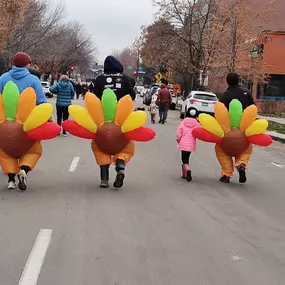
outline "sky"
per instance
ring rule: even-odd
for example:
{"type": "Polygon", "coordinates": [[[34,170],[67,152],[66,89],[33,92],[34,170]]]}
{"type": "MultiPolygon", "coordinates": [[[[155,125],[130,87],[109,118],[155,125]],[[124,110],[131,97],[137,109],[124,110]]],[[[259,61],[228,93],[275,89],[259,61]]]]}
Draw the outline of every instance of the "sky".
{"type": "Polygon", "coordinates": [[[97,58],[100,65],[106,56],[117,50],[121,50],[133,43],[135,39],[140,33],[141,26],[151,24],[154,18],[155,9],[152,5],[152,0],[50,0],[52,4],[59,3],[64,4],[66,8],[65,16],[67,20],[76,20],[85,26],[87,32],[91,34],[98,50],[97,58]]]}

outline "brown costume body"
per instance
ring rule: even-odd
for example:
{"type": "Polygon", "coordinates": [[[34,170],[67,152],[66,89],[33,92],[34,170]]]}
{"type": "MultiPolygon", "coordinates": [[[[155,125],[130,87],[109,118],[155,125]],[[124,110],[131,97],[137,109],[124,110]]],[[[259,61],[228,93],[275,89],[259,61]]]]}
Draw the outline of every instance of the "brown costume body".
{"type": "Polygon", "coordinates": [[[22,165],[28,166],[33,169],[42,155],[42,147],[40,141],[34,141],[30,140],[26,137],[26,133],[24,132],[22,124],[15,121],[9,121],[7,120],[0,124],[0,164],[4,173],[5,174],[14,173],[18,173],[22,165]]]}

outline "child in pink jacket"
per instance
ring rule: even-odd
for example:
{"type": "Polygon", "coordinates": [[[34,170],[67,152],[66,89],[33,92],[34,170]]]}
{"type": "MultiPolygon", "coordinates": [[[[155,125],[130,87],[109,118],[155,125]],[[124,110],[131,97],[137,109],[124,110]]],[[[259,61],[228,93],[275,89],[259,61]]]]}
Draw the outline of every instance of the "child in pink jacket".
{"type": "Polygon", "coordinates": [[[193,136],[192,133],[193,129],[194,129],[200,126],[196,118],[197,118],[197,111],[195,110],[189,110],[186,115],[187,117],[182,121],[177,130],[177,134],[176,138],[178,145],[178,149],[182,150],[181,151],[182,165],[182,177],[183,179],[187,179],[188,182],[192,181],[192,176],[191,171],[189,165],[189,161],[191,153],[196,151],[196,140],[193,136]]]}

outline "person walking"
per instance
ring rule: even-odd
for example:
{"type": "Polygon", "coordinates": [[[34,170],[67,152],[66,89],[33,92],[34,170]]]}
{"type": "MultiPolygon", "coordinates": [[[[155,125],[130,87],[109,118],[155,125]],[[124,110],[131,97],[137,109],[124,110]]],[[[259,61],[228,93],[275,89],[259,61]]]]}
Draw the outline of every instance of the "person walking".
{"type": "Polygon", "coordinates": [[[157,106],[155,100],[153,100],[150,105],[149,107],[149,111],[151,116],[151,120],[152,124],[155,124],[156,120],[156,116],[158,107],[157,106]]]}
{"type": "Polygon", "coordinates": [[[79,98],[80,100],[80,95],[81,97],[83,90],[82,92],[82,87],[80,82],[77,82],[75,86],[76,96],[77,101],[79,98]]]}
{"type": "Polygon", "coordinates": [[[172,100],[171,99],[171,95],[169,91],[166,87],[165,84],[161,84],[161,89],[158,94],[156,103],[157,103],[159,110],[159,116],[160,118],[159,123],[164,124],[166,120],[168,114],[168,110],[170,106],[172,100]]]}
{"type": "Polygon", "coordinates": [[[0,78],[0,93],[3,93],[4,87],[7,82],[11,81],[16,84],[21,94],[26,88],[30,87],[34,89],[36,93],[37,101],[37,105],[48,102],[47,101],[46,97],[43,91],[40,79],[36,76],[30,73],[29,69],[31,68],[31,62],[32,62],[31,58],[27,53],[19,52],[14,55],[12,65],[12,69],[8,72],[4,73],[0,78]]]}
{"type": "Polygon", "coordinates": [[[251,93],[248,89],[244,87],[239,84],[239,75],[235,73],[229,73],[226,78],[226,81],[228,85],[226,92],[222,94],[219,100],[219,102],[223,103],[226,107],[228,110],[230,104],[232,100],[236,99],[240,101],[242,105],[244,110],[251,105],[255,104],[254,100],[251,93]]]}
{"type": "Polygon", "coordinates": [[[176,139],[176,140],[178,144],[178,150],[179,148],[181,152],[182,168],[182,177],[183,179],[187,179],[188,182],[192,181],[192,173],[189,164],[190,157],[191,153],[196,151],[196,138],[193,137],[192,131],[196,128],[200,126],[200,125],[196,118],[197,118],[197,114],[196,110],[191,110],[185,115],[187,116],[180,124],[177,130],[176,139]]]}
{"type": "MultiPolygon", "coordinates": [[[[73,86],[70,82],[68,77],[66,75],[62,75],[59,82],[54,85],[50,88],[50,92],[56,94],[57,94],[56,104],[57,118],[57,123],[60,127],[62,125],[62,121],[68,120],[69,116],[69,112],[68,109],[69,107],[72,103],[72,99],[74,96],[75,92],[73,86]]],[[[63,136],[67,136],[66,132],[63,128],[63,133],[62,131],[63,136]]]]}
{"type": "MultiPolygon", "coordinates": [[[[228,88],[224,94],[220,97],[219,101],[224,104],[229,111],[229,106],[232,100],[236,99],[241,102],[244,111],[248,107],[255,104],[251,92],[246,88],[240,85],[239,84],[239,78],[238,74],[234,73],[229,73],[226,78],[227,84],[228,84],[228,88]]],[[[247,180],[246,171],[248,167],[248,163],[252,153],[253,148],[251,143],[248,148],[242,156],[236,158],[236,168],[239,173],[239,182],[244,184],[247,180]]],[[[222,169],[222,173],[221,175],[220,182],[225,183],[229,183],[230,179],[234,172],[229,172],[227,168],[228,164],[223,163],[223,161],[219,160],[222,169]]],[[[216,146],[216,151],[217,157],[228,157],[219,146],[216,146]]],[[[232,158],[228,158],[231,160],[232,162],[232,158]]]]}
{"type": "MultiPolygon", "coordinates": [[[[0,78],[0,93],[3,94],[4,86],[10,81],[16,84],[21,94],[25,89],[30,87],[34,89],[36,94],[36,104],[39,105],[47,102],[46,96],[43,91],[40,79],[36,76],[30,73],[29,68],[31,68],[31,57],[27,54],[23,52],[19,52],[14,55],[12,63],[12,69],[8,72],[4,73],[0,78]]],[[[32,165],[22,165],[19,161],[19,166],[20,170],[18,174],[19,186],[20,190],[25,190],[26,188],[28,174],[32,169],[32,165]]],[[[16,177],[17,173],[8,173],[8,189],[15,189],[17,186],[16,181],[16,177]]],[[[30,154],[40,157],[42,153],[41,146],[39,146],[39,149],[32,149],[30,154]]]]}
{"type": "Polygon", "coordinates": [[[115,92],[118,101],[123,97],[127,95],[131,96],[134,101],[136,96],[134,91],[134,87],[131,82],[129,77],[123,74],[124,69],[122,65],[119,60],[112,56],[108,56],[105,60],[104,65],[104,74],[97,77],[94,83],[94,94],[101,100],[103,93],[105,89],[109,88],[115,92]]]}

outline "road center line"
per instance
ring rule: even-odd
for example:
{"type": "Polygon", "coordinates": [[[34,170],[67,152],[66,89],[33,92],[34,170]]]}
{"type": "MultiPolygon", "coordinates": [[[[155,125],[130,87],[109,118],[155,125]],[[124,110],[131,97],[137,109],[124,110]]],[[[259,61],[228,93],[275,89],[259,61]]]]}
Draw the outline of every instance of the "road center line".
{"type": "Polygon", "coordinates": [[[71,163],[69,170],[69,172],[75,172],[76,169],[80,160],[80,157],[74,157],[71,163]]]}
{"type": "Polygon", "coordinates": [[[36,285],[38,280],[38,279],[49,245],[51,241],[52,230],[48,229],[41,229],[38,235],[32,250],[30,254],[24,269],[20,280],[18,284],[19,285],[36,285]]]}
{"type": "Polygon", "coordinates": [[[271,162],[271,164],[279,168],[284,168],[284,165],[279,164],[277,163],[271,162]]]}

